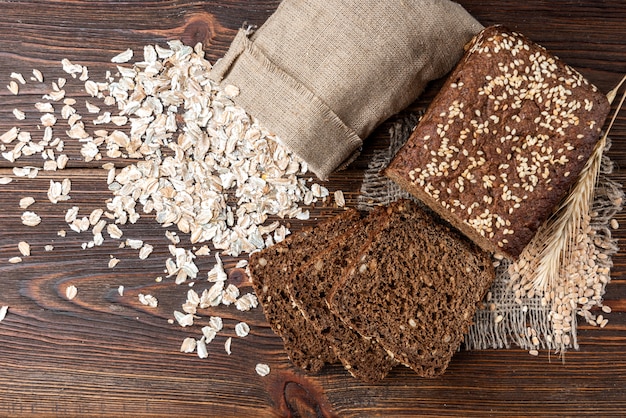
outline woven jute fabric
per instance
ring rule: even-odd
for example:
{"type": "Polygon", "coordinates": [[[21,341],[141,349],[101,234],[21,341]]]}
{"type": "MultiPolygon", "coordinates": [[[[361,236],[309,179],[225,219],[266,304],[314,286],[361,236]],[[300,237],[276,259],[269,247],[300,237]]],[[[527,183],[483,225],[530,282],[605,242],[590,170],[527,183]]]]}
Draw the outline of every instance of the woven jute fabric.
{"type": "Polygon", "coordinates": [[[462,56],[464,45],[482,29],[481,25],[459,5],[448,0],[392,0],[381,2],[354,0],[284,0],[266,22],[252,34],[243,29],[238,32],[225,56],[216,62],[209,76],[214,80],[239,87],[241,93],[233,100],[280,138],[284,145],[307,163],[310,170],[324,180],[334,171],[352,160],[358,152],[365,138],[382,122],[406,107],[417,98],[428,82],[446,74],[462,56]]]}
{"type": "MultiPolygon", "coordinates": [[[[515,346],[526,349],[547,349],[562,353],[569,348],[578,349],[579,345],[577,335],[577,311],[573,309],[569,344],[557,343],[556,334],[551,321],[551,306],[544,303],[541,294],[517,300],[513,288],[514,282],[511,278],[508,267],[512,261],[504,259],[497,262],[496,278],[484,301],[479,307],[464,342],[464,348],[470,350],[505,348],[515,346]]],[[[389,147],[376,153],[370,162],[365,173],[358,201],[359,209],[367,211],[378,205],[385,205],[401,198],[415,199],[396,184],[381,174],[381,170],[387,166],[395,154],[407,140],[419,119],[419,115],[407,115],[396,119],[391,125],[389,133],[389,147]]],[[[611,234],[610,223],[617,212],[621,211],[624,194],[621,185],[610,178],[613,165],[606,152],[602,159],[600,175],[594,190],[594,199],[590,211],[590,230],[597,253],[605,255],[589,261],[601,267],[611,268],[612,264],[611,256],[618,251],[617,241],[611,234]]],[[[602,294],[607,283],[602,283],[602,294]]],[[[563,282],[567,282],[567,277],[561,277],[563,282]]],[[[607,150],[610,145],[610,140],[607,144],[607,150]]]]}

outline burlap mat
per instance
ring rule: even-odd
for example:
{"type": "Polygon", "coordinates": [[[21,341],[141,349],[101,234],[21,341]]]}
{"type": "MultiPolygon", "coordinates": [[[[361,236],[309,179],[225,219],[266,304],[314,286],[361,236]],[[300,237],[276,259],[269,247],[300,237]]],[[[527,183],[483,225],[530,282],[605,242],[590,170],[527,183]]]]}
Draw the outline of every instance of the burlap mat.
{"type": "MultiPolygon", "coordinates": [[[[565,332],[561,329],[555,329],[553,318],[555,307],[546,301],[540,293],[530,297],[515,298],[514,284],[509,273],[510,260],[496,260],[496,280],[476,314],[474,321],[465,339],[464,348],[470,350],[504,348],[515,346],[530,350],[535,355],[539,349],[549,349],[563,354],[568,348],[578,349],[577,326],[579,317],[594,325],[605,325],[596,315],[578,306],[572,313],[571,325],[565,332]]],[[[616,239],[612,238],[610,224],[615,214],[622,209],[623,192],[620,184],[607,177],[612,171],[612,161],[604,154],[600,175],[595,190],[590,223],[591,250],[595,256],[594,264],[610,269],[612,265],[611,256],[618,251],[616,239]]],[[[410,198],[409,194],[402,190],[394,183],[381,175],[380,170],[385,167],[408,138],[420,118],[415,115],[409,115],[397,119],[390,129],[389,147],[375,154],[366,171],[358,200],[359,210],[369,210],[377,205],[389,203],[402,197],[410,198]]],[[[596,307],[602,308],[602,299],[594,301],[596,307]]],[[[603,295],[607,281],[597,293],[603,295]]],[[[568,277],[562,277],[563,282],[567,283],[568,277]]]]}

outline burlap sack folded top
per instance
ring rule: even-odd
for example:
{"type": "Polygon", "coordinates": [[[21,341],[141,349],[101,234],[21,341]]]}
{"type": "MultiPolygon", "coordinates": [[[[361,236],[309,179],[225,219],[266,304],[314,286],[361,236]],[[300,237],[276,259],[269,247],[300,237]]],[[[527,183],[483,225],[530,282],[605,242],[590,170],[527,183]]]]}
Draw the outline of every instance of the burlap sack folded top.
{"type": "Polygon", "coordinates": [[[225,56],[216,63],[211,72],[212,79],[237,86],[241,91],[234,101],[277,135],[285,145],[308,164],[310,170],[324,181],[335,170],[349,162],[358,152],[364,139],[383,121],[406,107],[417,98],[429,81],[444,76],[462,56],[464,45],[483,27],[459,5],[447,0],[392,0],[381,2],[354,0],[284,0],[264,25],[251,35],[245,30],[240,30],[225,56]]]}

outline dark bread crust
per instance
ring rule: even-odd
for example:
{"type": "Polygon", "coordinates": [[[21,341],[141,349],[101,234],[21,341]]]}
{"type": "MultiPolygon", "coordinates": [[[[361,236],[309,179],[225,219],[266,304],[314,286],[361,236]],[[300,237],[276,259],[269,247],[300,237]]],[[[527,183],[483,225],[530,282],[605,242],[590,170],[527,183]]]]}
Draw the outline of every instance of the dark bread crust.
{"type": "Polygon", "coordinates": [[[335,238],[340,235],[361,218],[357,210],[349,209],[337,216],[321,223],[314,228],[310,228],[289,236],[283,241],[263,250],[250,255],[249,272],[254,290],[262,306],[266,317],[274,332],[282,338],[288,355],[295,365],[310,372],[317,372],[327,363],[336,363],[337,359],[332,349],[292,303],[287,290],[287,284],[290,276],[322,248],[335,238]]]}
{"type": "Polygon", "coordinates": [[[363,338],[358,332],[350,328],[336,315],[332,312],[326,303],[325,296],[331,291],[332,287],[343,275],[346,268],[350,262],[359,252],[362,247],[368,244],[388,220],[385,208],[377,208],[361,221],[356,223],[345,233],[335,239],[326,249],[315,256],[292,276],[288,287],[291,298],[305,317],[326,340],[346,369],[355,377],[363,381],[372,383],[382,380],[397,363],[374,339],[363,338]]]}
{"type": "Polygon", "coordinates": [[[592,152],[609,109],[607,98],[574,70],[525,37],[500,26],[485,28],[469,45],[467,52],[448,78],[408,141],[383,173],[425,203],[484,249],[513,257],[518,256],[569,190],[592,152]]]}
{"type": "Polygon", "coordinates": [[[331,309],[348,325],[365,337],[374,339],[400,362],[410,367],[423,377],[431,377],[443,373],[460,344],[474,316],[478,304],[495,278],[491,256],[456,231],[436,220],[411,201],[401,200],[388,207],[389,222],[380,229],[351,264],[341,280],[337,282],[327,297],[331,309]]]}

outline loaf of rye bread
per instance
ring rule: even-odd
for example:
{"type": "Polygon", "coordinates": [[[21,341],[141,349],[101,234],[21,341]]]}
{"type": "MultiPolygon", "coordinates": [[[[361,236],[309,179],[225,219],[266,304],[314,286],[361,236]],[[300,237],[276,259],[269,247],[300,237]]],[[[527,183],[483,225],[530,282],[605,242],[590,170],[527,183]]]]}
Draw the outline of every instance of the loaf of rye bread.
{"type": "Polygon", "coordinates": [[[317,372],[327,363],[335,363],[337,359],[332,349],[292,303],[287,290],[287,284],[290,277],[294,272],[307,262],[309,258],[335,238],[343,233],[361,218],[357,211],[350,209],[335,217],[319,224],[314,228],[310,228],[289,236],[283,241],[261,251],[251,254],[248,267],[253,287],[271,327],[283,340],[285,349],[292,362],[298,367],[311,372],[317,372]]]}
{"type": "Polygon", "coordinates": [[[442,374],[460,345],[472,321],[478,304],[496,277],[491,257],[479,247],[454,230],[435,219],[412,201],[401,200],[387,207],[387,219],[354,258],[327,296],[328,305],[344,322],[365,337],[374,339],[399,362],[411,368],[424,378],[442,374]]]}
{"type": "Polygon", "coordinates": [[[348,264],[389,219],[386,215],[386,208],[378,207],[362,220],[357,222],[346,232],[332,241],[328,247],[310,259],[310,261],[292,275],[288,288],[291,298],[305,317],[328,342],[347,371],[360,380],[367,382],[376,382],[382,380],[397,363],[374,339],[363,338],[358,332],[350,328],[328,308],[325,298],[336,282],[340,280],[348,264]]]}
{"type": "Polygon", "coordinates": [[[514,257],[518,256],[571,187],[592,152],[609,109],[608,100],[579,73],[524,36],[500,26],[487,27],[471,41],[464,56],[450,75],[407,142],[384,171],[386,175],[426,204],[486,250],[514,257]]]}

